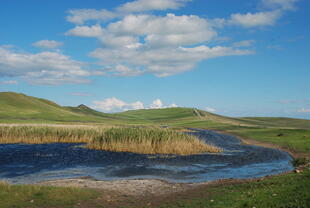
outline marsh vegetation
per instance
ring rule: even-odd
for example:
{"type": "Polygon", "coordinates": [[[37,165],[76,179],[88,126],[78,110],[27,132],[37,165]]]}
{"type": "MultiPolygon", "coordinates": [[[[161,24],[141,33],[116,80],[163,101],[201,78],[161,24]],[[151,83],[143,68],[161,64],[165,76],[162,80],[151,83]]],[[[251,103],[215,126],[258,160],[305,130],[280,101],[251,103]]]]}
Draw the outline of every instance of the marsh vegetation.
{"type": "Polygon", "coordinates": [[[0,125],[0,143],[22,143],[31,144],[54,143],[86,143],[87,148],[102,150],[120,152],[132,152],[146,154],[172,154],[187,155],[208,152],[220,152],[221,149],[209,144],[208,144],[194,136],[169,129],[164,129],[156,127],[119,127],[93,126],[47,125],[0,125]]]}
{"type": "Polygon", "coordinates": [[[91,142],[88,146],[94,149],[122,152],[135,152],[147,154],[172,154],[187,155],[208,152],[220,152],[221,149],[209,144],[207,144],[203,141],[194,136],[187,134],[168,129],[152,128],[137,128],[120,127],[109,129],[103,133],[93,138],[91,142]]]}

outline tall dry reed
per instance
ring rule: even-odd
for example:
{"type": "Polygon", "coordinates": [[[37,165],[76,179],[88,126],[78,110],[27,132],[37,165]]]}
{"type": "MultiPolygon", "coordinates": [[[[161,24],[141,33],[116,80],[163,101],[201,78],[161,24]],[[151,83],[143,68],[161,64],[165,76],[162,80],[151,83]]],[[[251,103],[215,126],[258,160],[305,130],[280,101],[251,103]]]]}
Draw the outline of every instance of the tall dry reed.
{"type": "Polygon", "coordinates": [[[203,141],[194,136],[182,133],[172,130],[168,129],[154,128],[137,128],[119,127],[109,129],[102,134],[95,137],[92,140],[88,145],[90,148],[102,150],[122,152],[133,152],[147,154],[172,154],[185,155],[201,153],[208,152],[220,152],[220,149],[212,145],[207,144],[203,141]]]}
{"type": "Polygon", "coordinates": [[[47,125],[0,125],[0,143],[26,143],[30,144],[47,143],[85,143],[88,148],[100,150],[123,152],[131,152],[147,154],[172,154],[185,155],[209,152],[220,152],[220,149],[212,145],[207,144],[203,141],[194,136],[168,129],[145,127],[109,127],[91,126],[47,125]]]}

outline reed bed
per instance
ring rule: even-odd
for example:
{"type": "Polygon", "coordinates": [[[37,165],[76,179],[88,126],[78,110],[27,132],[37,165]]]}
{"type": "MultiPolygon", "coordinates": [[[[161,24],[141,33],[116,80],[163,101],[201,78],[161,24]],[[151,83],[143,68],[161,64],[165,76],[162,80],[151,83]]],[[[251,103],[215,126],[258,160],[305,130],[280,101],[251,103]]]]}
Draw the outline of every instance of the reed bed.
{"type": "Polygon", "coordinates": [[[220,152],[221,149],[209,144],[208,144],[194,136],[169,129],[165,129],[153,127],[112,127],[98,126],[52,125],[0,125],[0,143],[26,143],[31,144],[54,143],[85,143],[88,148],[100,150],[119,152],[132,152],[146,154],[168,154],[187,155],[208,152],[220,152]]]}
{"type": "Polygon", "coordinates": [[[0,143],[24,143],[31,144],[54,143],[88,143],[93,138],[99,135],[103,134],[107,127],[79,126],[71,125],[6,125],[8,126],[2,125],[0,128],[0,143]]]}
{"type": "Polygon", "coordinates": [[[182,133],[168,129],[154,128],[137,128],[119,127],[109,129],[102,134],[97,136],[92,139],[91,143],[88,144],[89,147],[94,149],[111,151],[124,152],[133,152],[145,154],[170,154],[187,155],[208,152],[220,152],[220,149],[212,145],[207,144],[203,141],[194,136],[182,133]]]}

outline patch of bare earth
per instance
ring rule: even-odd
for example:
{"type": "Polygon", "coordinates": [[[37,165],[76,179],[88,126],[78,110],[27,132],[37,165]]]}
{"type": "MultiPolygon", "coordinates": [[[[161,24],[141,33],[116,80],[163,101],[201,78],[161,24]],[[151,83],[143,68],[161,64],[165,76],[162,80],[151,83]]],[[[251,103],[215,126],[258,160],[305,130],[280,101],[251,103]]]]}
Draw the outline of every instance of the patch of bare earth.
{"type": "Polygon", "coordinates": [[[167,196],[176,196],[194,189],[209,183],[170,183],[162,180],[150,179],[125,180],[105,181],[100,181],[89,178],[78,178],[74,179],[65,179],[50,181],[41,182],[36,185],[50,186],[71,187],[87,188],[94,189],[101,193],[99,198],[91,202],[82,202],[76,205],[76,207],[83,207],[87,208],[104,207],[112,208],[117,207],[151,207],[157,205],[162,202],[166,200],[167,196]]]}

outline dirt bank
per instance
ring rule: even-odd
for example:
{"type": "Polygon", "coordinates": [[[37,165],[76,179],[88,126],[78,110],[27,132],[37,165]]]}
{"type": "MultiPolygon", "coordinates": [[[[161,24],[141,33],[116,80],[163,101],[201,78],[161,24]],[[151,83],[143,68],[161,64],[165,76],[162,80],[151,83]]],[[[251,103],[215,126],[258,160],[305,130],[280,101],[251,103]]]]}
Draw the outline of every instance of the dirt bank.
{"type": "Polygon", "coordinates": [[[123,180],[105,181],[101,181],[90,178],[78,178],[74,179],[63,179],[50,181],[40,182],[35,185],[55,186],[70,187],[79,187],[86,188],[99,189],[107,191],[112,191],[114,194],[121,195],[137,196],[164,195],[171,193],[176,193],[182,191],[188,190],[193,188],[208,183],[170,183],[162,180],[150,179],[123,180]]]}

